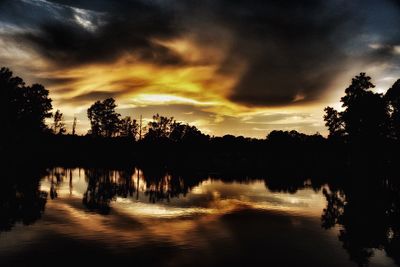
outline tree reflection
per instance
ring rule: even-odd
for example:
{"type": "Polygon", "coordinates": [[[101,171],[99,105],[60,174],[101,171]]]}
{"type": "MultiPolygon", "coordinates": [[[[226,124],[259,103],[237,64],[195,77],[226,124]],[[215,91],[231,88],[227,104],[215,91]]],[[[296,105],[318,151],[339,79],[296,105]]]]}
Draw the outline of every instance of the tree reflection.
{"type": "Polygon", "coordinates": [[[338,238],[349,255],[351,260],[355,262],[360,266],[367,266],[374,255],[374,250],[383,250],[387,256],[391,257],[397,265],[400,265],[400,182],[395,171],[382,171],[373,164],[368,168],[357,169],[351,168],[339,172],[332,177],[315,174],[308,176],[308,172],[304,172],[297,170],[295,174],[289,170],[271,171],[265,181],[266,188],[273,192],[296,193],[299,189],[310,188],[321,190],[326,199],[327,205],[321,216],[321,224],[323,228],[328,229],[338,226],[339,230],[338,238]]]}
{"type": "Polygon", "coordinates": [[[391,178],[379,179],[375,177],[353,177],[352,182],[331,186],[332,190],[324,190],[324,194],[327,200],[327,206],[323,213],[321,218],[323,227],[328,229],[336,225],[340,226],[339,239],[350,256],[351,260],[355,261],[360,266],[367,266],[374,253],[374,249],[384,250],[388,256],[392,257],[397,264],[400,264],[400,209],[400,198],[399,194],[400,190],[399,182],[395,179],[391,178]]]}
{"type": "MultiPolygon", "coordinates": [[[[85,173],[88,185],[86,192],[84,193],[82,202],[88,209],[92,211],[96,211],[102,214],[108,214],[110,210],[110,203],[116,196],[119,191],[119,187],[121,187],[120,181],[116,180],[115,172],[109,170],[99,169],[86,169],[85,173]]],[[[124,189],[123,192],[129,189],[124,189]]],[[[123,186],[126,183],[122,183],[123,186]]]]}
{"type": "Polygon", "coordinates": [[[150,168],[145,168],[143,171],[143,176],[146,184],[145,195],[148,197],[149,201],[153,203],[161,201],[169,201],[173,198],[178,198],[182,195],[184,197],[190,192],[192,188],[196,186],[202,181],[206,180],[208,178],[188,173],[172,172],[168,172],[164,170],[160,169],[150,168]]]}
{"type": "Polygon", "coordinates": [[[156,168],[152,168],[141,170],[133,168],[123,169],[124,170],[90,169],[85,170],[86,180],[88,185],[83,197],[83,204],[88,210],[98,212],[102,214],[108,214],[110,211],[110,203],[118,197],[125,198],[139,198],[140,190],[148,198],[149,202],[154,203],[162,201],[169,201],[173,198],[178,198],[187,194],[191,189],[207,178],[202,178],[195,175],[172,173],[156,168]]]}
{"type": "Polygon", "coordinates": [[[0,188],[0,231],[9,231],[14,227],[16,223],[23,223],[24,225],[28,225],[32,224],[41,217],[44,211],[47,199],[47,192],[39,190],[39,183],[41,175],[44,171],[38,170],[13,168],[9,168],[13,170],[11,171],[4,173],[0,188]]]}
{"type": "MultiPolygon", "coordinates": [[[[323,175],[307,175],[307,173],[296,170],[297,176],[292,172],[283,170],[277,171],[271,170],[266,179],[262,174],[251,176],[238,173],[226,175],[214,175],[225,182],[236,182],[245,183],[257,180],[263,179],[268,190],[272,192],[280,192],[293,194],[302,189],[311,188],[316,191],[321,190],[327,201],[327,205],[321,216],[321,223],[323,228],[328,229],[338,226],[340,227],[338,238],[349,255],[351,260],[355,262],[360,266],[367,266],[374,253],[374,249],[384,250],[396,263],[400,265],[400,182],[389,175],[379,179],[380,172],[364,172],[362,176],[354,170],[348,170],[342,173],[343,179],[337,176],[330,178],[323,175]]],[[[184,197],[196,186],[209,179],[209,175],[174,171],[168,171],[164,169],[147,167],[142,170],[128,169],[116,171],[92,169],[86,171],[88,186],[83,198],[83,202],[88,209],[104,214],[110,212],[110,203],[117,197],[136,197],[141,193],[152,203],[163,201],[169,202],[174,198],[184,197]]]]}
{"type": "Polygon", "coordinates": [[[63,181],[63,177],[65,177],[68,170],[63,168],[53,168],[50,172],[50,187],[49,192],[51,200],[52,199],[54,199],[58,197],[58,194],[57,190],[59,186],[63,181]]]}
{"type": "MultiPolygon", "coordinates": [[[[316,191],[321,190],[326,199],[327,204],[321,216],[321,224],[323,228],[328,229],[339,227],[338,238],[352,260],[360,266],[368,265],[376,249],[382,250],[400,266],[400,182],[396,177],[396,173],[385,173],[377,171],[360,171],[353,169],[348,169],[330,177],[322,173],[311,173],[307,170],[296,170],[270,169],[268,173],[221,173],[210,175],[203,173],[157,168],[153,166],[145,166],[140,169],[132,167],[117,170],[93,168],[85,169],[85,176],[87,187],[83,194],[82,201],[84,207],[89,211],[104,214],[111,213],[111,204],[117,197],[143,201],[145,199],[151,203],[171,201],[176,198],[185,197],[195,187],[209,179],[221,180],[225,183],[235,182],[244,183],[263,180],[268,191],[294,194],[300,189],[310,188],[316,191]]],[[[27,224],[33,223],[42,216],[48,196],[55,199],[59,194],[58,190],[63,182],[67,182],[72,195],[73,178],[72,169],[55,168],[45,174],[40,171],[29,169],[21,172],[21,167],[15,171],[7,173],[0,189],[0,231],[10,230],[18,221],[27,224]],[[39,191],[40,178],[44,176],[48,177],[49,187],[48,192],[39,191]]]]}

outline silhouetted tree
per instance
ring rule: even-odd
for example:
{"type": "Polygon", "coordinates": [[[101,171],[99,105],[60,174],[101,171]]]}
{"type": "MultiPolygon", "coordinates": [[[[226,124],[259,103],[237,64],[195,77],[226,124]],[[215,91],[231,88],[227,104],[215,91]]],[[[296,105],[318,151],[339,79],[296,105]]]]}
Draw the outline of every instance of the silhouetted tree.
{"type": "Polygon", "coordinates": [[[386,135],[387,124],[388,120],[388,112],[386,104],[381,94],[374,93],[368,90],[375,87],[371,82],[371,78],[362,73],[354,78],[353,78],[352,83],[345,91],[346,95],[341,100],[345,109],[342,114],[342,118],[345,125],[345,128],[350,137],[355,138],[375,138],[386,135]]]}
{"type": "Polygon", "coordinates": [[[136,137],[138,134],[139,126],[136,120],[132,120],[131,117],[125,117],[125,118],[120,120],[120,136],[123,137],[128,137],[134,139],[136,139],[136,137]]]}
{"type": "Polygon", "coordinates": [[[76,129],[77,123],[77,119],[78,118],[74,117],[72,128],[72,135],[76,135],[76,129]]]}
{"type": "Polygon", "coordinates": [[[23,124],[28,126],[28,129],[43,131],[48,128],[45,124],[45,119],[51,117],[51,113],[49,112],[52,108],[51,101],[48,96],[49,95],[49,91],[45,89],[42,85],[38,84],[33,85],[24,89],[26,90],[22,90],[21,100],[22,104],[18,116],[21,120],[23,124]]]}
{"type": "Polygon", "coordinates": [[[102,101],[97,101],[87,110],[87,114],[91,124],[90,134],[96,136],[111,137],[118,133],[120,124],[120,114],[116,113],[115,109],[116,107],[115,101],[113,98],[109,98],[102,101]]]}
{"type": "Polygon", "coordinates": [[[272,143],[281,144],[286,144],[295,143],[293,142],[299,143],[303,141],[307,138],[307,135],[298,132],[294,130],[288,131],[272,130],[267,137],[267,140],[272,143]]]}
{"type": "Polygon", "coordinates": [[[42,85],[36,84],[30,86],[26,86],[23,80],[18,77],[14,77],[12,72],[7,68],[0,68],[0,120],[2,124],[1,136],[3,141],[6,136],[18,137],[16,136],[30,136],[43,132],[48,129],[45,123],[45,119],[51,117],[50,111],[52,108],[51,102],[53,101],[49,97],[49,92],[42,85]]]}
{"type": "Polygon", "coordinates": [[[54,115],[53,117],[54,119],[53,126],[53,130],[54,134],[64,134],[66,131],[65,124],[63,120],[63,113],[60,112],[60,110],[57,110],[54,115]]]}
{"type": "Polygon", "coordinates": [[[181,141],[184,137],[186,133],[187,128],[190,127],[189,125],[180,123],[181,122],[173,122],[171,125],[171,131],[169,137],[171,140],[176,142],[181,141]]]}
{"type": "Polygon", "coordinates": [[[207,138],[201,131],[197,129],[197,127],[189,125],[190,124],[183,124],[179,122],[173,122],[171,125],[171,131],[169,137],[172,141],[178,142],[181,141],[188,142],[197,140],[207,138]]]}
{"type": "Polygon", "coordinates": [[[148,139],[153,139],[168,138],[172,130],[172,126],[174,122],[173,117],[169,117],[171,118],[161,116],[157,114],[153,116],[153,121],[149,122],[148,125],[148,131],[145,137],[148,139]]]}
{"type": "Polygon", "coordinates": [[[342,106],[345,109],[340,113],[330,107],[325,108],[326,114],[324,118],[329,129],[331,137],[346,135],[353,141],[368,140],[387,137],[388,133],[389,111],[387,104],[382,94],[375,93],[369,90],[376,86],[371,82],[371,78],[364,73],[359,73],[361,74],[352,79],[352,83],[345,91],[345,96],[341,98],[342,106]]]}
{"type": "Polygon", "coordinates": [[[326,107],[324,111],[325,111],[324,119],[326,123],[324,125],[328,127],[329,133],[329,138],[338,138],[343,137],[345,133],[344,128],[344,123],[341,119],[341,115],[338,111],[331,107],[326,107]]]}

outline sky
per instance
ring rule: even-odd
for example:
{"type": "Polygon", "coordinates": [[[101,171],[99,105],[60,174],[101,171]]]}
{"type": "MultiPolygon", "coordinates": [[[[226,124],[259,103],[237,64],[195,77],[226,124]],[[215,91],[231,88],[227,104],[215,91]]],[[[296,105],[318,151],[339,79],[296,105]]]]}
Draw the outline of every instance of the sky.
{"type": "Polygon", "coordinates": [[[85,112],[94,101],[112,97],[116,99],[119,114],[137,119],[142,115],[146,123],[156,113],[195,125],[204,132],[211,135],[229,134],[263,138],[272,130],[297,130],[308,134],[327,133],[323,120],[323,108],[329,105],[340,109],[340,98],[353,77],[363,71],[373,78],[377,92],[385,92],[400,76],[400,0],[300,0],[296,1],[272,0],[100,0],[93,1],[75,0],[0,0],[0,65],[8,67],[28,83],[42,83],[50,92],[54,109],[61,109],[70,132],[74,115],[78,118],[78,133],[86,133],[89,127],[85,112]]]}

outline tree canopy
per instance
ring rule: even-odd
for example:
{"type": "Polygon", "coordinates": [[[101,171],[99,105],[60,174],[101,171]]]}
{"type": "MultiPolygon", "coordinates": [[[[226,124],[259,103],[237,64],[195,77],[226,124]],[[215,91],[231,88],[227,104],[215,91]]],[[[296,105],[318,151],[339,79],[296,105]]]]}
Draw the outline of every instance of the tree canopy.
{"type": "Polygon", "coordinates": [[[364,73],[361,73],[351,80],[352,81],[349,87],[345,89],[345,94],[341,99],[343,110],[340,112],[331,107],[326,107],[324,116],[325,124],[328,128],[330,138],[343,139],[347,140],[351,142],[360,141],[380,140],[388,138],[399,138],[399,125],[400,117],[399,113],[400,87],[400,82],[398,81],[389,89],[385,95],[371,91],[376,86],[371,82],[371,78],[364,73]]]}
{"type": "Polygon", "coordinates": [[[110,137],[115,136],[119,132],[120,122],[120,118],[119,120],[120,115],[115,110],[116,106],[114,98],[109,98],[102,101],[97,101],[87,110],[87,114],[91,124],[90,134],[95,136],[110,137]]]}
{"type": "Polygon", "coordinates": [[[138,134],[139,130],[139,126],[136,120],[132,120],[131,117],[128,116],[120,120],[120,135],[121,137],[125,137],[133,139],[136,139],[136,137],[138,134]]]}
{"type": "Polygon", "coordinates": [[[7,68],[0,68],[0,120],[2,124],[2,129],[1,134],[2,140],[6,140],[11,137],[29,136],[45,132],[48,129],[45,123],[45,119],[51,117],[52,101],[49,97],[49,91],[39,84],[34,84],[30,86],[26,86],[24,81],[20,77],[14,76],[12,72],[7,68]]]}

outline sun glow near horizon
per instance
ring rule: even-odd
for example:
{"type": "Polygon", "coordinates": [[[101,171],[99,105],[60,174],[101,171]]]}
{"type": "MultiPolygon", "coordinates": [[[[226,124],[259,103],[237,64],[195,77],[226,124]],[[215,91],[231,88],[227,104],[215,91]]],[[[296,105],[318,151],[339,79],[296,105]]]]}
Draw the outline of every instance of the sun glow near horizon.
{"type": "MultiPolygon", "coordinates": [[[[285,122],[297,116],[299,122],[308,123],[311,117],[306,118],[295,114],[310,112],[309,106],[299,105],[276,107],[253,107],[240,104],[229,100],[229,94],[238,81],[239,77],[225,76],[218,73],[218,66],[211,65],[162,67],[136,61],[128,56],[116,63],[104,65],[91,65],[43,73],[39,76],[62,80],[69,80],[68,84],[58,84],[48,86],[56,108],[62,110],[68,118],[78,115],[80,119],[80,133],[84,134],[89,127],[86,118],[86,109],[95,101],[110,97],[114,97],[123,114],[138,118],[140,114],[144,113],[144,119],[150,120],[152,116],[141,110],[152,109],[153,114],[159,113],[174,117],[179,120],[195,125],[205,132],[214,135],[232,134],[259,137],[265,136],[279,121],[271,121],[271,126],[264,131],[260,131],[263,127],[253,127],[253,125],[247,125],[247,118],[269,116],[276,114],[286,114],[289,118],[280,121],[284,129],[293,128],[293,120],[287,126],[285,122]]],[[[318,113],[319,106],[315,105],[316,115],[312,119],[314,124],[321,120],[318,113]]],[[[312,133],[319,130],[320,124],[312,129],[308,131],[312,133]]],[[[267,124],[267,120],[266,123],[261,122],[259,126],[267,124]]]]}

